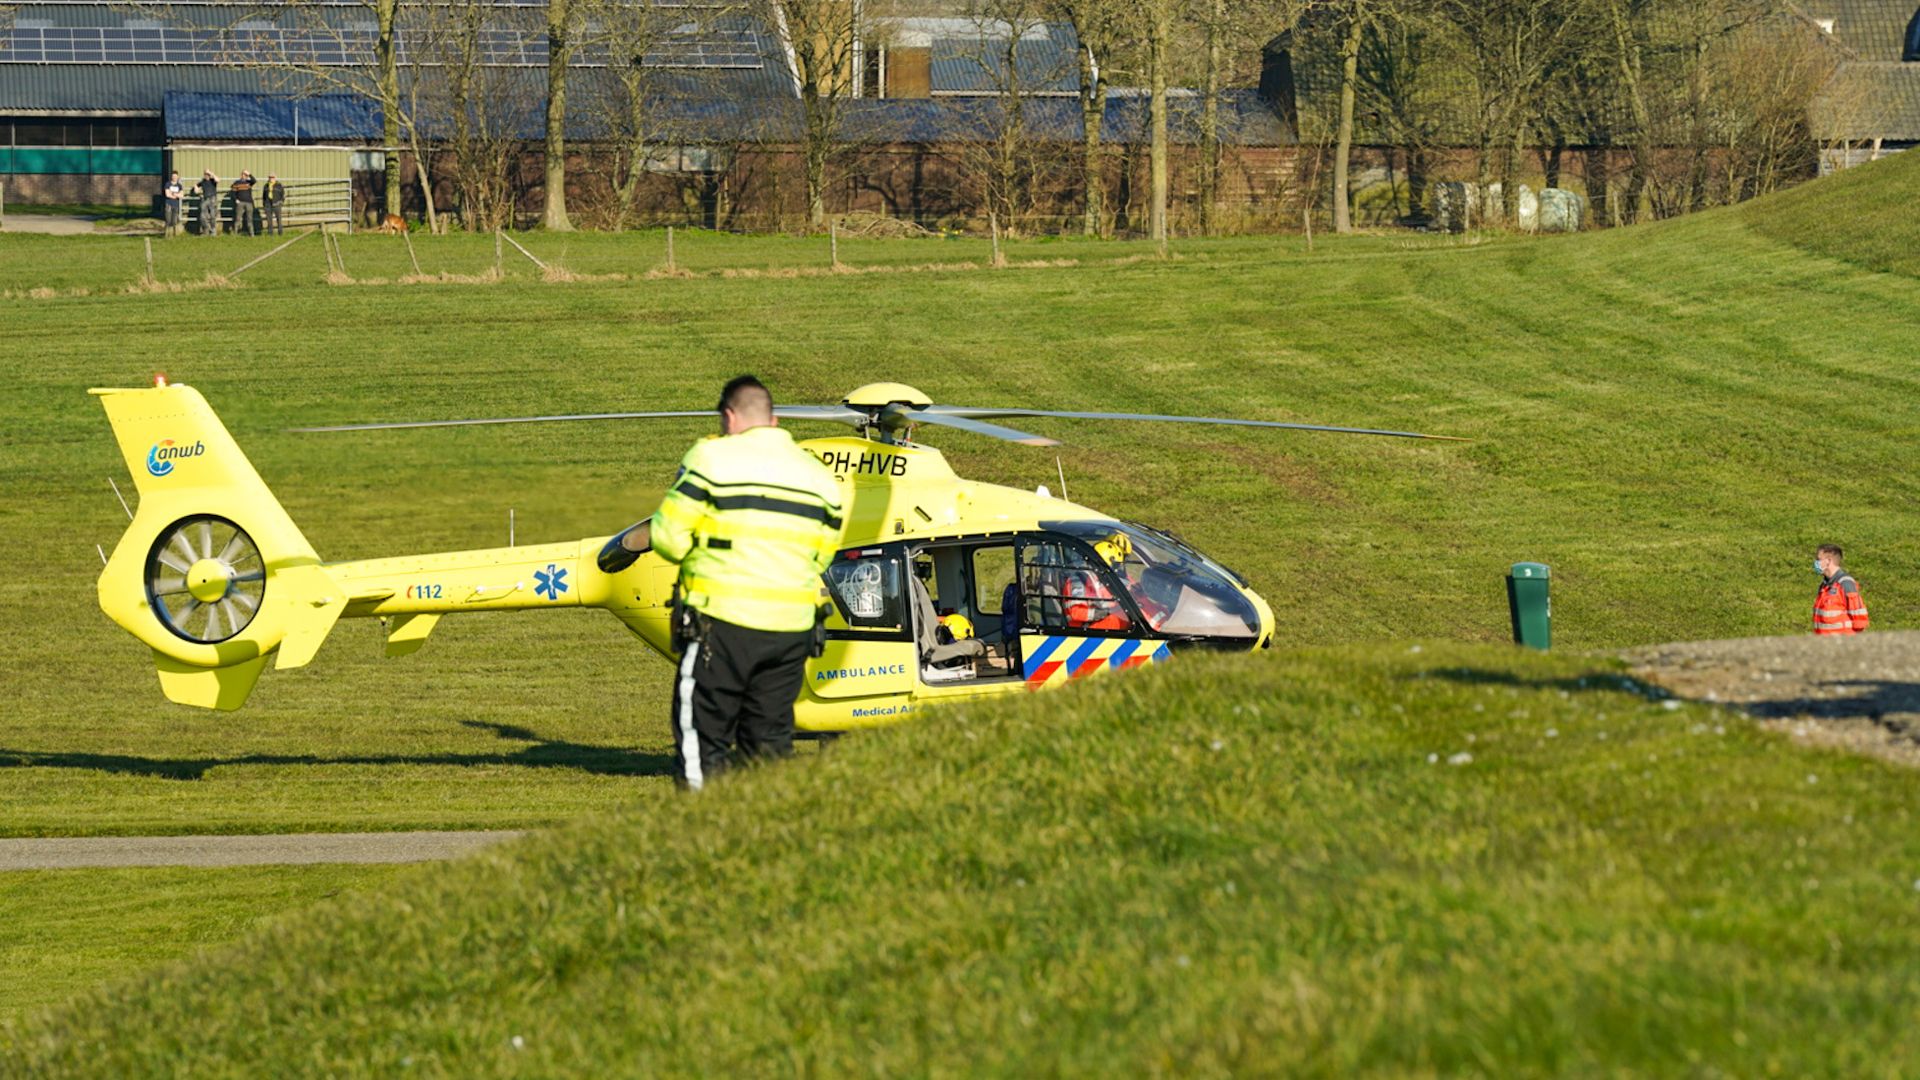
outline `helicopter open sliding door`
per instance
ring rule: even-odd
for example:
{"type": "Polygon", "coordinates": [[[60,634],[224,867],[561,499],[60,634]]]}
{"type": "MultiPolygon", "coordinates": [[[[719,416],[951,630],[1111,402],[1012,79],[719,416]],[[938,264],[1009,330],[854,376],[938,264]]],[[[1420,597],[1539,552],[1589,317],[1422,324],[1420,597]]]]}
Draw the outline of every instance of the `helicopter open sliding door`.
{"type": "Polygon", "coordinates": [[[805,687],[795,715],[804,729],[831,731],[891,722],[910,712],[915,673],[916,653],[909,614],[903,546],[892,544],[841,551],[823,575],[833,602],[827,621],[827,641],[822,655],[808,662],[805,687]]]}
{"type": "Polygon", "coordinates": [[[1163,660],[1170,655],[1168,642],[1151,639],[1152,633],[1132,606],[1121,598],[1125,590],[1083,543],[1065,536],[1037,534],[1023,538],[1018,548],[1018,618],[1020,674],[1031,689],[1076,679],[1105,670],[1121,670],[1163,660]]]}
{"type": "Polygon", "coordinates": [[[914,620],[915,640],[919,651],[921,692],[931,695],[974,693],[984,685],[1001,685],[1017,678],[1017,631],[1009,636],[1003,609],[1016,577],[1015,537],[1008,535],[946,539],[920,543],[909,549],[909,616],[914,620]]]}

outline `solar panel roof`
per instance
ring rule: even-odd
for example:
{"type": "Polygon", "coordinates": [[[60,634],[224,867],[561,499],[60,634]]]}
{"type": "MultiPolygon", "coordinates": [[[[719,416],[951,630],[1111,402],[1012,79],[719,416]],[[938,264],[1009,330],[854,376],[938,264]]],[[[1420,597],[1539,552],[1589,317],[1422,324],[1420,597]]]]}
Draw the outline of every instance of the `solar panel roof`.
{"type": "MultiPolygon", "coordinates": [[[[377,32],[363,27],[289,28],[269,25],[240,28],[20,26],[0,32],[0,64],[95,64],[360,66],[373,64],[377,32]]],[[[648,67],[760,69],[766,44],[754,28],[704,30],[666,35],[640,61],[648,67]]],[[[546,67],[548,60],[548,38],[542,29],[494,28],[479,32],[480,62],[492,66],[546,67]]],[[[400,64],[432,65],[435,60],[417,45],[419,36],[405,32],[397,35],[400,64]]],[[[616,62],[609,49],[588,41],[576,50],[572,66],[597,67],[616,62]]]]}

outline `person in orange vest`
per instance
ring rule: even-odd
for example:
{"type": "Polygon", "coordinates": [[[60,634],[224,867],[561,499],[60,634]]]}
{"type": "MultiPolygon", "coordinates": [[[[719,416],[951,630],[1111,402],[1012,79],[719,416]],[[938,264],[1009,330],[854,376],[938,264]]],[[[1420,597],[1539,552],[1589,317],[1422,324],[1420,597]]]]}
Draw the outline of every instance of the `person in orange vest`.
{"type": "MultiPolygon", "coordinates": [[[[1065,600],[1064,611],[1069,629],[1127,630],[1131,624],[1123,608],[1094,569],[1067,569],[1062,591],[1065,600]]],[[[1117,564],[1121,556],[1109,543],[1102,542],[1095,545],[1095,552],[1110,565],[1117,564]]]]}
{"type": "Polygon", "coordinates": [[[1815,599],[1813,618],[1813,631],[1816,635],[1855,634],[1865,631],[1869,624],[1869,616],[1858,582],[1842,568],[1843,551],[1838,545],[1821,545],[1817,550],[1814,569],[1824,577],[1815,599]]]}

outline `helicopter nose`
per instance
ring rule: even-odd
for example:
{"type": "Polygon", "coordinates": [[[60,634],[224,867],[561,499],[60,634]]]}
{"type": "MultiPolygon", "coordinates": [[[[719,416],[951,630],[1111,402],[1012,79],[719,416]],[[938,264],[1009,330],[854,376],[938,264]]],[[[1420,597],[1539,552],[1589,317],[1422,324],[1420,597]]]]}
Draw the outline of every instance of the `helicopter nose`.
{"type": "Polygon", "coordinates": [[[1276,626],[1275,617],[1271,606],[1255,591],[1247,588],[1246,594],[1255,607],[1259,618],[1259,631],[1256,637],[1254,649],[1270,649],[1273,643],[1272,639],[1276,626]]]}

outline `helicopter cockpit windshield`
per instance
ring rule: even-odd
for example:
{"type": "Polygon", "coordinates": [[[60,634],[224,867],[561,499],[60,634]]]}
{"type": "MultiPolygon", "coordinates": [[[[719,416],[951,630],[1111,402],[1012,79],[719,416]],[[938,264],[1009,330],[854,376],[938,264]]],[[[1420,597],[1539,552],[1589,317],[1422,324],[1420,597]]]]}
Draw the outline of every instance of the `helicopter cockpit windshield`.
{"type": "Polygon", "coordinates": [[[1171,636],[1253,639],[1260,634],[1260,615],[1236,582],[1233,573],[1165,533],[1135,524],[1109,521],[1043,522],[1045,529],[1075,537],[1089,544],[1127,590],[1154,631],[1171,636]]]}

